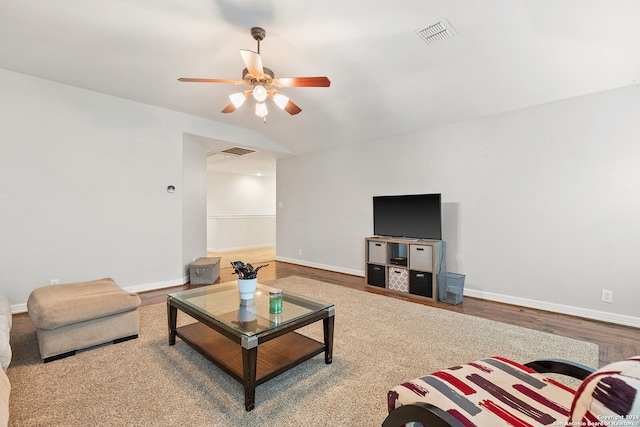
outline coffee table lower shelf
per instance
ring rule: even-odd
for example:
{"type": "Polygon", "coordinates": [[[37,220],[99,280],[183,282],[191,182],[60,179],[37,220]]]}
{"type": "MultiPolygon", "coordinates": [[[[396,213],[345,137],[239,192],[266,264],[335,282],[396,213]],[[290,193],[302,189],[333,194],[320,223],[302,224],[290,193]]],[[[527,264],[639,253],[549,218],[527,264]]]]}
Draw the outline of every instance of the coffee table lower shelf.
{"type": "MultiPolygon", "coordinates": [[[[295,332],[291,332],[259,344],[256,365],[255,386],[263,383],[315,356],[325,352],[325,347],[323,343],[295,332]]],[[[243,362],[243,350],[240,344],[235,342],[200,322],[190,324],[176,328],[176,335],[239,382],[246,385],[243,362]]]]}

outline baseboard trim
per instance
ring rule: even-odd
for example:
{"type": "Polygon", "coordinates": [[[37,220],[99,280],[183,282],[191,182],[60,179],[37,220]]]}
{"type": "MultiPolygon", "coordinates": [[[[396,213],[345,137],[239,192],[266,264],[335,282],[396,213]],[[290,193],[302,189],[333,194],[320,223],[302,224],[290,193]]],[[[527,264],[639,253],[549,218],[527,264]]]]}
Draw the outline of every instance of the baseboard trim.
{"type": "MultiPolygon", "coordinates": [[[[588,319],[638,328],[640,328],[640,318],[636,317],[566,305],[558,304],[535,300],[469,289],[465,288],[463,295],[485,300],[499,302],[529,308],[536,309],[588,319]]],[[[291,258],[277,256],[275,260],[300,265],[364,277],[364,271],[343,268],[291,258]]]]}
{"type": "Polygon", "coordinates": [[[162,282],[157,282],[146,284],[124,287],[122,288],[129,292],[135,292],[135,293],[148,291],[161,289],[176,286],[180,286],[188,282],[189,278],[186,276],[180,279],[176,279],[162,282]]]}
{"type": "Polygon", "coordinates": [[[349,269],[340,267],[312,262],[291,258],[276,256],[276,261],[280,261],[309,267],[315,268],[347,274],[364,277],[364,271],[362,270],[349,269]]]}
{"type": "MultiPolygon", "coordinates": [[[[523,307],[541,310],[610,323],[633,327],[640,328],[640,317],[631,316],[589,309],[584,308],[517,297],[465,288],[463,295],[480,299],[504,303],[523,307]]],[[[339,267],[292,258],[276,256],[276,260],[284,262],[357,276],[364,277],[364,271],[339,267]]],[[[182,285],[188,282],[188,276],[178,279],[126,287],[122,288],[130,292],[141,292],[155,290],[182,285]]],[[[27,303],[11,304],[11,313],[15,314],[27,312],[27,303]]]]}
{"type": "Polygon", "coordinates": [[[611,323],[640,328],[640,318],[631,316],[613,313],[554,303],[493,293],[464,288],[464,295],[481,299],[541,310],[595,320],[611,323]]]}
{"type": "Polygon", "coordinates": [[[11,313],[14,314],[24,313],[27,312],[27,304],[25,303],[21,303],[19,304],[15,304],[11,305],[11,313]]]}
{"type": "Polygon", "coordinates": [[[240,247],[222,248],[207,248],[207,252],[227,252],[234,251],[247,250],[260,248],[271,247],[275,248],[275,244],[260,244],[258,245],[244,246],[240,247]]]}

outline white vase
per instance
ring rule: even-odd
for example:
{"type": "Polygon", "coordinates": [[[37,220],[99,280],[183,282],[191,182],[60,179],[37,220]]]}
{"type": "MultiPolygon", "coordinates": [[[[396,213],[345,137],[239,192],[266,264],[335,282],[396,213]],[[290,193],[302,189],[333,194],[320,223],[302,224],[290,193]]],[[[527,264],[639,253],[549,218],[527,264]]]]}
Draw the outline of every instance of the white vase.
{"type": "Polygon", "coordinates": [[[238,279],[238,287],[240,294],[241,300],[246,300],[253,299],[257,286],[257,278],[252,279],[238,279]]]}

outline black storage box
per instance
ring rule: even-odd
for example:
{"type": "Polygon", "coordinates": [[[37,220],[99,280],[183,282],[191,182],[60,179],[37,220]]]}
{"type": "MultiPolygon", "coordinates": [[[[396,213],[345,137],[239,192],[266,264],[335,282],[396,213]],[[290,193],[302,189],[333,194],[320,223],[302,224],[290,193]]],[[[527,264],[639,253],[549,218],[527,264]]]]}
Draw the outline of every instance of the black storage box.
{"type": "Polygon", "coordinates": [[[386,270],[385,266],[378,265],[374,264],[367,264],[367,284],[383,288],[385,288],[386,270]]]}
{"type": "Polygon", "coordinates": [[[409,292],[412,294],[433,298],[432,285],[432,273],[420,271],[410,270],[409,275],[409,292]]]}

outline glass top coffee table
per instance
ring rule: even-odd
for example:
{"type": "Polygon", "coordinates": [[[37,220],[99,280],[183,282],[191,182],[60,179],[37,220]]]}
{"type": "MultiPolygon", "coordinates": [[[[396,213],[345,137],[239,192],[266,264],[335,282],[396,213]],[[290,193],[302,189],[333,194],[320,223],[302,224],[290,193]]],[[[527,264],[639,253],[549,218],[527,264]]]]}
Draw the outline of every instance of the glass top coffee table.
{"type": "Polygon", "coordinates": [[[323,352],[326,364],[332,364],[334,320],[334,305],[283,291],[282,312],[278,314],[270,314],[269,306],[269,287],[258,284],[254,300],[241,300],[236,282],[203,287],[169,294],[167,300],[169,335],[169,345],[174,345],[177,336],[244,385],[245,408],[248,412],[255,407],[255,387],[323,352]],[[320,342],[295,332],[299,328],[317,322],[322,320],[324,340],[320,342]],[[177,310],[195,318],[197,322],[177,327],[177,310]]]}

